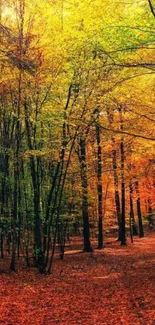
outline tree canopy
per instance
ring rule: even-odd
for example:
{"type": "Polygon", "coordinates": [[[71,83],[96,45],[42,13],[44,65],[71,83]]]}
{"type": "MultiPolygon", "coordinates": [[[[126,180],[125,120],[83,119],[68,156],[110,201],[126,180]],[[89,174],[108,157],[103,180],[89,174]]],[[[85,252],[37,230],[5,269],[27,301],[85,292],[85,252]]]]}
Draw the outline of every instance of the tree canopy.
{"type": "Polygon", "coordinates": [[[155,119],[154,96],[155,68],[154,56],[155,24],[155,4],[150,0],[146,1],[124,0],[120,1],[80,0],[10,0],[6,2],[0,0],[0,68],[1,72],[0,87],[0,175],[1,179],[0,198],[0,210],[1,258],[7,250],[11,256],[11,269],[15,270],[16,256],[25,255],[28,263],[32,254],[40,271],[50,271],[57,241],[63,258],[67,228],[73,236],[82,229],[85,251],[92,251],[91,238],[100,233],[100,248],[104,247],[102,232],[112,226],[118,227],[122,245],[126,244],[126,230],[130,228],[130,235],[133,235],[133,227],[136,222],[139,226],[139,234],[143,237],[143,215],[152,216],[155,210],[155,188],[154,177],[155,119]],[[133,212],[133,205],[137,218],[135,222],[133,212]]]}

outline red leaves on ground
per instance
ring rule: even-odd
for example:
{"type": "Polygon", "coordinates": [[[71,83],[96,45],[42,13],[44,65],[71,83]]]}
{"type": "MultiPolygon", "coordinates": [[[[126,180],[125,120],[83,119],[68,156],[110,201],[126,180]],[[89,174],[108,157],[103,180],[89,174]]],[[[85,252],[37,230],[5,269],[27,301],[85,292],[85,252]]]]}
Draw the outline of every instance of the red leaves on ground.
{"type": "Polygon", "coordinates": [[[49,276],[40,275],[36,269],[23,269],[14,274],[9,274],[1,272],[0,281],[0,324],[11,325],[57,325],[84,325],[151,325],[155,324],[154,311],[155,304],[154,303],[154,274],[155,258],[154,254],[155,240],[155,236],[153,233],[150,237],[142,239],[136,239],[135,243],[126,247],[120,247],[119,243],[115,242],[109,245],[104,250],[93,253],[89,253],[67,254],[63,262],[56,259],[54,263],[53,275],[49,276]]]}

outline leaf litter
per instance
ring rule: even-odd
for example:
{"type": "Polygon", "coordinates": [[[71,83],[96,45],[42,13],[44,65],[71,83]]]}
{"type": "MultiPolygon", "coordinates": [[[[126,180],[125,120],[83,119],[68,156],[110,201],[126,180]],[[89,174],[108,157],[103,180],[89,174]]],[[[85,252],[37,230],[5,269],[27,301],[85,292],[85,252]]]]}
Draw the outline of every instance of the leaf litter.
{"type": "Polygon", "coordinates": [[[136,238],[133,245],[129,243],[127,247],[120,247],[119,242],[113,242],[102,250],[97,250],[93,253],[75,253],[72,251],[67,252],[64,261],[60,261],[56,255],[53,267],[53,273],[49,276],[39,274],[37,270],[33,268],[27,268],[23,265],[23,261],[18,262],[18,271],[14,273],[5,272],[9,265],[9,260],[1,261],[0,276],[0,324],[7,325],[78,325],[155,325],[155,301],[154,297],[155,287],[155,234],[153,233],[143,239],[136,238]]]}

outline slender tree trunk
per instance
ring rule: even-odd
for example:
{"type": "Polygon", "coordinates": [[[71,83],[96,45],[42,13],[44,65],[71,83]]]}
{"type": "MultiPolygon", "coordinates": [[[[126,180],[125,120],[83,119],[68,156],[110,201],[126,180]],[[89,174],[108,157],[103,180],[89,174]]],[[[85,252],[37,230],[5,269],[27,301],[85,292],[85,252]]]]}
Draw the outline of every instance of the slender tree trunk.
{"type": "MultiPolygon", "coordinates": [[[[33,187],[33,193],[34,213],[34,219],[35,223],[34,228],[34,250],[36,262],[38,265],[42,265],[44,262],[44,256],[42,244],[41,231],[41,227],[40,208],[40,190],[39,173],[38,169],[36,166],[37,162],[36,162],[34,157],[32,156],[31,155],[30,160],[31,175],[33,187]]],[[[27,103],[25,101],[24,105],[25,111],[25,116],[26,130],[28,146],[31,151],[33,148],[31,140],[31,134],[29,122],[28,111],[27,103]]]]}
{"type": "MultiPolygon", "coordinates": [[[[15,170],[14,172],[14,183],[15,181],[14,188],[14,203],[13,212],[12,231],[12,239],[13,237],[12,246],[12,254],[11,259],[10,270],[15,272],[16,270],[15,266],[16,262],[16,258],[17,234],[16,229],[17,225],[17,221],[18,215],[17,217],[18,211],[18,191],[17,174],[15,170]]],[[[15,167],[16,169],[16,166],[15,167]]]]}
{"type": "Polygon", "coordinates": [[[152,199],[148,198],[148,213],[150,216],[153,212],[151,204],[151,200],[152,199]]]}
{"type": "Polygon", "coordinates": [[[21,74],[20,72],[19,79],[19,93],[18,104],[18,108],[17,115],[18,113],[18,118],[16,126],[15,134],[16,142],[16,146],[14,156],[14,184],[13,203],[13,209],[12,214],[13,212],[12,221],[13,238],[12,249],[12,257],[11,261],[10,268],[12,271],[15,271],[15,261],[16,257],[17,241],[17,233],[18,215],[19,199],[18,195],[19,191],[19,181],[20,161],[20,151],[21,135],[20,116],[21,95],[21,74]]]}
{"type": "MultiPolygon", "coordinates": [[[[1,195],[1,215],[4,216],[4,213],[5,199],[5,174],[2,179],[1,195]]],[[[4,238],[3,229],[4,231],[3,226],[3,222],[0,222],[0,227],[1,231],[0,236],[0,244],[1,254],[1,258],[4,258],[4,238]]]]}
{"type": "Polygon", "coordinates": [[[130,182],[129,186],[130,198],[130,215],[131,225],[131,229],[132,235],[136,235],[134,236],[138,235],[136,224],[134,216],[133,200],[132,196],[133,192],[132,184],[130,182]]]}
{"type": "Polygon", "coordinates": [[[130,201],[130,234],[132,244],[133,242],[133,224],[134,212],[133,207],[132,192],[132,184],[129,184],[130,201]]]}
{"type": "MultiPolygon", "coordinates": [[[[1,235],[0,243],[1,253],[1,258],[4,258],[4,237],[2,232],[1,235]]],[[[2,226],[2,230],[3,232],[3,228],[2,226]]],[[[1,224],[0,226],[1,228],[1,224]]]]}
{"type": "MultiPolygon", "coordinates": [[[[17,115],[17,119],[15,133],[16,144],[14,160],[14,193],[13,197],[14,201],[13,206],[13,236],[12,253],[12,257],[10,267],[11,271],[15,271],[15,263],[17,244],[17,227],[18,219],[19,197],[19,182],[20,160],[20,156],[21,134],[21,127],[20,118],[21,110],[22,88],[22,72],[21,65],[19,70],[18,87],[18,96],[17,115]]],[[[24,24],[25,4],[25,0],[21,0],[19,3],[18,22],[19,31],[18,40],[18,53],[20,61],[21,61],[23,55],[23,51],[24,29],[24,24]]]]}
{"type": "MultiPolygon", "coordinates": [[[[112,139],[112,165],[113,169],[114,185],[114,191],[115,201],[116,213],[118,225],[118,241],[121,241],[121,206],[120,202],[119,185],[118,179],[117,164],[117,152],[115,143],[115,139],[112,135],[111,141],[112,139]]],[[[113,121],[113,112],[112,115],[108,107],[107,108],[107,114],[110,127],[111,128],[113,121]]]]}
{"type": "Polygon", "coordinates": [[[121,223],[121,245],[126,245],[126,233],[125,222],[126,224],[125,219],[125,188],[124,171],[124,150],[123,148],[124,146],[122,141],[121,146],[121,151],[122,163],[122,167],[121,186],[122,206],[121,223]]]}
{"type": "Polygon", "coordinates": [[[19,207],[18,216],[18,226],[17,241],[17,254],[19,259],[20,255],[21,237],[21,231],[22,221],[21,206],[22,199],[21,198],[21,190],[20,186],[21,182],[20,181],[20,177],[19,179],[18,194],[18,203],[19,207]]]}
{"type": "MultiPolygon", "coordinates": [[[[121,245],[126,245],[126,228],[125,211],[125,179],[124,172],[125,158],[124,143],[124,139],[122,135],[121,140],[120,146],[121,160],[121,206],[122,204],[121,211],[121,245]]],[[[122,110],[121,105],[119,109],[120,117],[120,129],[123,130],[123,123],[122,110]]]]}
{"type": "MultiPolygon", "coordinates": [[[[57,221],[56,224],[55,228],[53,241],[52,246],[52,252],[48,267],[48,272],[50,275],[52,268],[53,260],[55,252],[56,243],[57,237],[57,232],[58,228],[57,225],[57,221]]],[[[58,217],[57,220],[58,222],[58,217]]]]}
{"type": "Polygon", "coordinates": [[[35,223],[35,229],[34,233],[35,237],[35,254],[36,262],[40,265],[42,265],[44,261],[43,249],[42,247],[41,230],[41,226],[40,209],[40,190],[38,185],[38,188],[34,189],[34,205],[35,223]]]}
{"type": "Polygon", "coordinates": [[[102,181],[102,153],[101,146],[100,131],[100,127],[98,123],[96,121],[96,132],[97,150],[97,178],[98,184],[97,184],[98,202],[98,248],[101,249],[103,248],[103,219],[102,202],[103,198],[102,181]]]}
{"type": "Polygon", "coordinates": [[[135,183],[136,192],[137,196],[137,213],[138,217],[139,231],[139,237],[142,238],[144,237],[143,223],[142,221],[141,206],[140,197],[139,188],[139,184],[137,180],[135,183]]]}
{"type": "Polygon", "coordinates": [[[83,224],[83,231],[84,245],[84,249],[82,249],[86,252],[90,252],[93,251],[90,240],[90,227],[89,222],[88,203],[88,188],[87,173],[86,154],[86,146],[85,139],[81,136],[79,141],[80,157],[80,162],[81,176],[82,194],[82,206],[83,224]]]}
{"type": "MultiPolygon", "coordinates": [[[[72,84],[71,83],[68,90],[68,94],[65,107],[64,108],[64,121],[62,127],[62,145],[60,153],[60,159],[58,163],[57,164],[55,173],[53,178],[53,182],[47,199],[46,215],[45,219],[44,228],[44,234],[43,243],[44,255],[47,249],[47,256],[46,260],[48,259],[49,249],[48,245],[49,241],[50,225],[51,224],[53,215],[51,213],[51,219],[50,217],[52,198],[56,205],[57,199],[57,194],[53,199],[55,188],[56,190],[56,185],[58,188],[58,192],[56,191],[58,194],[62,176],[64,165],[64,160],[67,143],[66,137],[67,137],[66,123],[67,119],[67,114],[66,114],[70,101],[72,88],[72,84]]],[[[69,156],[69,158],[71,154],[76,136],[77,130],[73,138],[73,142],[71,146],[71,150],[69,156]]],[[[66,165],[69,165],[70,158],[69,159],[66,165]]],[[[55,211],[55,205],[54,205],[52,210],[55,211]]],[[[64,180],[65,182],[65,177],[64,180]]]]}
{"type": "Polygon", "coordinates": [[[112,139],[113,146],[112,155],[112,163],[113,167],[114,183],[115,199],[116,211],[118,226],[118,241],[121,241],[121,212],[120,199],[119,190],[118,181],[117,164],[117,153],[115,147],[114,149],[115,143],[115,141],[113,137],[112,139]]]}

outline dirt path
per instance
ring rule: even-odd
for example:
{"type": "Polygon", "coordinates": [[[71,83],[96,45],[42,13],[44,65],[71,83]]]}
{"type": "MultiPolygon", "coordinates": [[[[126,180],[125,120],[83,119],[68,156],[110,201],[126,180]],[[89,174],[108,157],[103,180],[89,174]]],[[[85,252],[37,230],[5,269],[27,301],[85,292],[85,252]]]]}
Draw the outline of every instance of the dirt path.
{"type": "Polygon", "coordinates": [[[149,237],[142,239],[136,239],[134,245],[129,244],[127,247],[120,247],[119,243],[115,242],[108,245],[104,250],[89,254],[80,253],[74,254],[67,254],[64,261],[55,260],[53,270],[53,275],[46,277],[38,274],[37,270],[33,269],[20,269],[17,273],[12,275],[1,273],[0,278],[0,324],[17,325],[78,325],[155,325],[155,234],[151,234],[149,237]]]}

